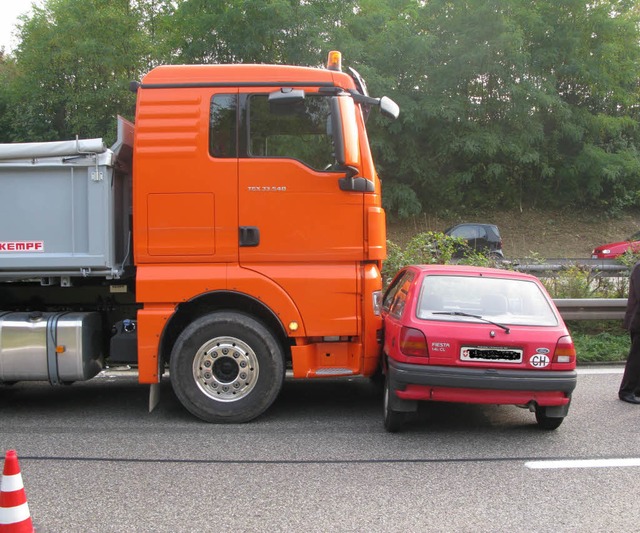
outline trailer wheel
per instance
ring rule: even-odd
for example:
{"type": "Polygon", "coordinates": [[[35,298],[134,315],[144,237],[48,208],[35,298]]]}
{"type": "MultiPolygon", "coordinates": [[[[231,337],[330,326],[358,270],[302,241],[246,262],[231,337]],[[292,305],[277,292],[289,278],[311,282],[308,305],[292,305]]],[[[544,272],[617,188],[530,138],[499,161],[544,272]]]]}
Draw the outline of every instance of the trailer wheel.
{"type": "Polygon", "coordinates": [[[246,422],[262,414],[273,402],[281,390],[284,378],[285,368],[282,348],[271,332],[259,321],[243,313],[224,311],[206,315],[194,321],[180,334],[171,353],[170,374],[173,390],[180,401],[188,411],[205,421],[216,423],[237,423],[246,422]]]}

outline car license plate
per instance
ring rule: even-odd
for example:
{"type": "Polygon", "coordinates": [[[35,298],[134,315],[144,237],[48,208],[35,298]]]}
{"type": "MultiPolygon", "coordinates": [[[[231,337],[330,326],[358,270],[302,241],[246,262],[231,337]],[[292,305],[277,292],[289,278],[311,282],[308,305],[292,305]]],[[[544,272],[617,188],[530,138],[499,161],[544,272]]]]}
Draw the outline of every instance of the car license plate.
{"type": "Polygon", "coordinates": [[[523,358],[523,350],[503,347],[462,346],[460,356],[461,361],[483,361],[515,363],[521,363],[523,358]]]}

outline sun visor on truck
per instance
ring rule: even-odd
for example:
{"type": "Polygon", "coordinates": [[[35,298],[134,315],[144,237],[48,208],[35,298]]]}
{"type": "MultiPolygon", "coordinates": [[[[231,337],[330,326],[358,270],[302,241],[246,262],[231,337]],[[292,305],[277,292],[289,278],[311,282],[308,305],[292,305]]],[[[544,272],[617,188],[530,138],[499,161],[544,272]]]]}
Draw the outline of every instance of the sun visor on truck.
{"type": "Polygon", "coordinates": [[[71,156],[92,153],[102,153],[107,150],[106,146],[100,138],[90,139],[50,142],[14,143],[0,145],[0,160],[27,159],[63,156],[71,156]]]}

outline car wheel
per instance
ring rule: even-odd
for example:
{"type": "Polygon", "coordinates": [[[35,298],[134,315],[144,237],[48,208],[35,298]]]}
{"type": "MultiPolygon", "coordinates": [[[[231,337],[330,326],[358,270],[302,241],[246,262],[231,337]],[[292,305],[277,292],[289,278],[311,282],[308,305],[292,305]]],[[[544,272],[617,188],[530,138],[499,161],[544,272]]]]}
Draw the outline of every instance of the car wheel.
{"type": "Polygon", "coordinates": [[[562,423],[565,417],[551,417],[546,415],[546,408],[538,406],[536,409],[535,414],[536,420],[540,428],[546,430],[556,430],[562,423]]]}
{"type": "Polygon", "coordinates": [[[405,413],[396,411],[394,411],[391,407],[390,395],[393,393],[390,387],[388,376],[387,376],[384,383],[384,427],[389,432],[398,432],[403,426],[405,419],[405,413]]]}
{"type": "Polygon", "coordinates": [[[285,371],[283,351],[275,337],[261,322],[243,313],[228,311],[210,313],[195,320],[180,334],[171,353],[170,368],[170,378],[175,394],[186,409],[196,416],[206,421],[216,423],[239,423],[248,421],[262,414],[273,402],[282,388],[285,371]]]}

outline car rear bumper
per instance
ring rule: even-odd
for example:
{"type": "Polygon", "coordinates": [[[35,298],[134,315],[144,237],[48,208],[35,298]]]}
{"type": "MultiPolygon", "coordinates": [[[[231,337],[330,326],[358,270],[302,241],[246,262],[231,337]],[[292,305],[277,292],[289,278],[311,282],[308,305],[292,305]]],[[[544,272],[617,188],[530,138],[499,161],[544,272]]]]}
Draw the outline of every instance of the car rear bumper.
{"type": "Polygon", "coordinates": [[[574,370],[568,371],[541,371],[498,369],[485,369],[422,365],[400,363],[390,358],[388,362],[388,374],[390,385],[400,400],[426,400],[481,403],[525,404],[533,401],[540,405],[564,405],[569,403],[570,397],[577,383],[577,374],[574,370]]]}

